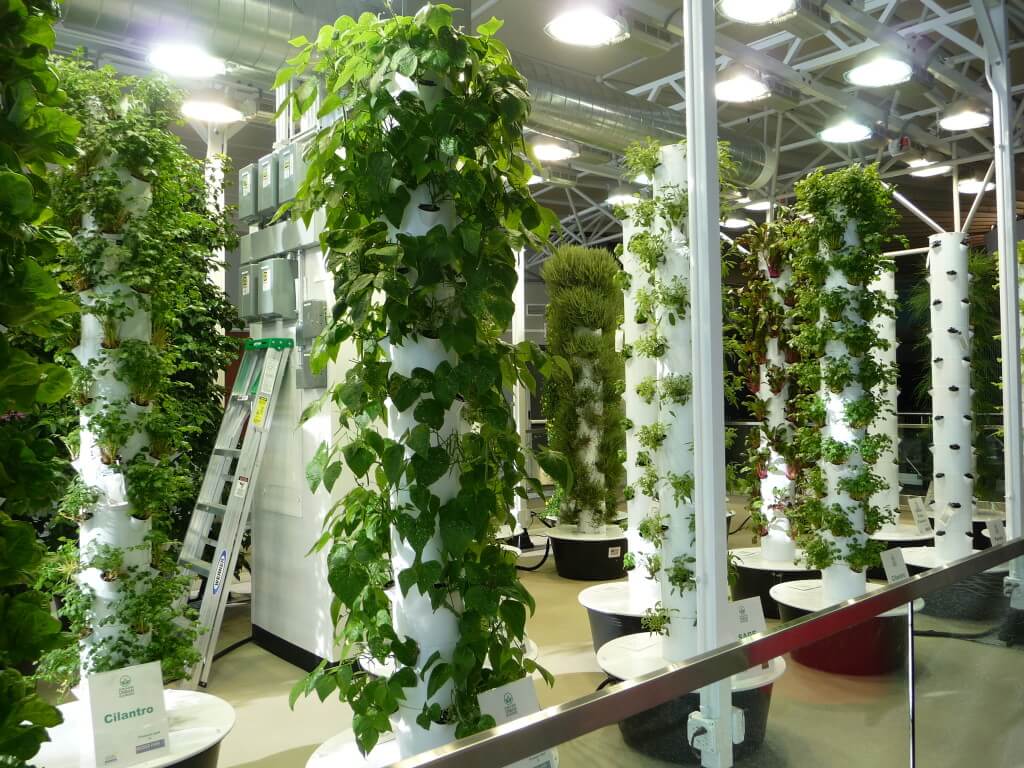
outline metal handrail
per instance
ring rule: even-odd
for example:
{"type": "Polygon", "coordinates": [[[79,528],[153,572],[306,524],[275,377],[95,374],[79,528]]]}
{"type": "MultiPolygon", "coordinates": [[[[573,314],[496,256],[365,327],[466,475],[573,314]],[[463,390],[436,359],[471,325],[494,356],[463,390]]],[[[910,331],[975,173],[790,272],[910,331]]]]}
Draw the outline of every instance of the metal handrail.
{"type": "Polygon", "coordinates": [[[598,692],[552,707],[424,753],[394,763],[390,768],[463,768],[473,766],[509,764],[615,723],[825,638],[1008,561],[1024,555],[1024,538],[1017,538],[962,559],[795,620],[773,632],[753,636],[643,676],[605,687],[598,692]]]}

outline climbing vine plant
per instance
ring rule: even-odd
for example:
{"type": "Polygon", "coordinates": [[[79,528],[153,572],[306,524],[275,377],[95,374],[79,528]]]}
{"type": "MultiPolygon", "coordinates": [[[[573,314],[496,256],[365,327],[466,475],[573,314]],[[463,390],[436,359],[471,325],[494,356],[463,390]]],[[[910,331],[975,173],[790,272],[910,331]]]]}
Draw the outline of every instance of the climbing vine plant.
{"type": "Polygon", "coordinates": [[[179,118],[181,94],[162,80],[121,77],[111,68],[96,68],[77,56],[55,63],[72,112],[83,124],[76,163],[52,176],[55,217],[72,235],[60,247],[51,265],[69,290],[77,293],[83,306],[82,327],[62,340],[55,350],[73,372],[73,399],[48,415],[77,460],[78,477],[66,493],[53,523],[79,533],[54,549],[47,570],[46,587],[59,599],[60,613],[81,643],[48,655],[41,675],[65,687],[76,683],[80,672],[102,671],[158,659],[168,680],[184,677],[195,659],[196,624],[180,623],[190,580],[178,569],[174,534],[188,514],[207,459],[196,439],[218,421],[222,399],[216,376],[235,356],[236,344],[222,332],[237,322],[225,295],[208,281],[216,248],[233,245],[233,228],[227,211],[209,209],[204,164],[190,156],[170,128],[179,118]]]}
{"type": "Polygon", "coordinates": [[[308,471],[312,487],[332,488],[346,466],[358,483],[329,512],[319,547],[328,549],[328,578],[335,595],[336,634],[347,658],[395,662],[391,674],[370,677],[349,663],[317,670],[292,693],[338,694],[354,709],[353,728],[361,751],[371,750],[410,690],[426,684],[427,699],[416,721],[424,729],[452,723],[460,737],[494,724],[480,711],[476,694],[532,673],[538,666],[525,656],[525,622],[535,603],[517,576],[514,562],[493,538],[495,528],[511,521],[510,506],[525,477],[524,455],[503,390],[519,379],[531,386],[530,362],[550,376],[550,364],[532,344],[507,345],[500,340],[513,315],[516,248],[545,241],[556,218],[530,198],[522,129],[529,107],[526,85],[495,33],[501,24],[493,19],[472,35],[454,29],[450,5],[428,5],[413,17],[364,14],[322,28],[315,41],[295,40],[298,50],[277,81],[301,78],[291,103],[301,113],[315,108],[318,77],[326,85],[318,116],[342,110],[346,118],[321,129],[308,154],[309,171],[293,211],[309,219],[317,208],[326,208],[326,225],[321,239],[336,286],[332,321],[314,349],[318,365],[337,358],[343,342],[354,341],[355,353],[343,381],[331,387],[325,400],[338,408],[341,431],[332,445],[322,445],[308,471]],[[423,639],[398,632],[391,604],[416,598],[428,595],[438,623],[457,619],[457,639],[450,653],[421,654],[423,639]],[[399,351],[418,346],[444,350],[439,362],[401,374],[393,363],[399,351]],[[393,572],[390,563],[395,547],[414,551],[412,563],[393,572]],[[413,235],[408,222],[413,218],[447,221],[413,235]],[[446,479],[457,478],[457,490],[443,499],[435,490],[446,479]],[[458,408],[462,427],[452,432],[445,425],[458,408]],[[397,434],[394,422],[409,423],[413,426],[397,434]],[[386,593],[393,578],[400,596],[386,593]]]}
{"type": "Polygon", "coordinates": [[[59,711],[39,697],[30,676],[43,653],[63,645],[60,623],[52,617],[46,596],[34,588],[45,553],[29,520],[47,514],[64,487],[70,469],[66,454],[40,420],[40,409],[63,398],[72,384],[67,370],[34,354],[41,341],[63,334],[78,307],[61,295],[60,287],[45,268],[64,234],[53,226],[45,166],[67,163],[74,154],[74,142],[79,126],[62,108],[66,98],[47,59],[55,41],[53,26],[60,13],[57,2],[26,0],[0,5],[0,764],[8,768],[26,768],[47,738],[46,729],[62,722],[59,711]]]}
{"type": "Polygon", "coordinates": [[[615,518],[624,475],[623,454],[625,447],[623,398],[623,359],[615,348],[615,334],[622,308],[622,291],[617,287],[619,268],[609,251],[563,245],[542,265],[541,276],[548,288],[549,298],[546,319],[548,350],[570,362],[572,377],[558,369],[545,385],[544,400],[550,447],[568,458],[573,476],[572,490],[562,498],[558,516],[563,522],[579,524],[582,531],[592,531],[615,518]]]}
{"type": "Polygon", "coordinates": [[[840,562],[856,572],[877,563],[882,544],[868,539],[893,512],[871,505],[871,499],[885,484],[871,468],[889,442],[888,436],[866,434],[881,412],[884,387],[895,381],[896,368],[879,363],[869,353],[885,344],[870,323],[878,314],[894,314],[890,299],[869,286],[882,271],[892,269],[891,260],[881,254],[899,220],[888,189],[881,183],[876,166],[854,166],[829,174],[818,171],[797,183],[797,212],[807,217],[801,226],[800,246],[794,257],[796,291],[797,331],[793,343],[802,360],[794,367],[801,387],[811,394],[796,400],[798,428],[795,437],[799,459],[805,469],[796,481],[799,498],[790,515],[794,533],[810,568],[823,569],[840,562]]]}

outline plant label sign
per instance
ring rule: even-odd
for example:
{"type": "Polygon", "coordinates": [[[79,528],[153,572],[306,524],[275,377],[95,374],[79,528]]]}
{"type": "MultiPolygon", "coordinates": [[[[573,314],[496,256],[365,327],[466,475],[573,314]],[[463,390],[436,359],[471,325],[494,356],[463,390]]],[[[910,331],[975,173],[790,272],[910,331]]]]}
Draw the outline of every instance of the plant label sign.
{"type": "Polygon", "coordinates": [[[908,503],[916,526],[919,533],[924,534],[932,534],[933,532],[924,501],[921,497],[912,496],[908,498],[908,503]]]}
{"type": "Polygon", "coordinates": [[[1006,543],[1007,539],[1004,522],[1001,520],[995,519],[987,522],[987,529],[988,529],[992,545],[997,546],[1006,543]]]}
{"type": "Polygon", "coordinates": [[[169,726],[164,704],[163,678],[159,661],[90,675],[86,680],[91,717],[96,766],[128,766],[169,753],[169,726]]]}
{"type": "Polygon", "coordinates": [[[724,623],[722,641],[729,643],[749,637],[766,631],[766,622],[760,597],[757,596],[729,603],[732,615],[727,615],[724,623]]]}
{"type": "MultiPolygon", "coordinates": [[[[532,677],[526,677],[512,683],[485,692],[479,695],[479,705],[482,713],[492,716],[498,726],[503,725],[518,718],[538,712],[540,708],[532,677]]],[[[546,750],[512,764],[505,768],[557,768],[558,762],[555,750],[546,750]]]]}
{"type": "Polygon", "coordinates": [[[892,584],[901,581],[909,579],[910,577],[901,549],[897,547],[887,550],[881,554],[881,559],[885,572],[888,583],[892,584]]]}

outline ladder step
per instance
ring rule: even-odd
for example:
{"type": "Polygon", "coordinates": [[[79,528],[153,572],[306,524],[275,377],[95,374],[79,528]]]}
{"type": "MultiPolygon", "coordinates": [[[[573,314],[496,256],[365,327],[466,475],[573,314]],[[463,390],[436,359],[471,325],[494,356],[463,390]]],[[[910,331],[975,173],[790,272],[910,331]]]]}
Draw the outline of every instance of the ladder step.
{"type": "Polygon", "coordinates": [[[179,559],[180,563],[197,574],[208,579],[212,569],[212,564],[208,562],[182,555],[179,559]]]}
{"type": "Polygon", "coordinates": [[[215,447],[212,452],[218,455],[237,457],[241,455],[241,449],[233,448],[229,448],[215,447]]]}
{"type": "Polygon", "coordinates": [[[219,515],[223,515],[226,513],[227,507],[224,505],[201,501],[197,501],[196,508],[201,510],[219,515]]]}

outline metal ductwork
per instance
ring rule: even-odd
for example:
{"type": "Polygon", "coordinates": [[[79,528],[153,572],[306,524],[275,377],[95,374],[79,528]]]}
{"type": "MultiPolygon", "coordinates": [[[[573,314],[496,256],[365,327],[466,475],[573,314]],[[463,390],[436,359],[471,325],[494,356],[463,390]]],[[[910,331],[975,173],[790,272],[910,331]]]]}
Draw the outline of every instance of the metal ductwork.
{"type": "MultiPolygon", "coordinates": [[[[631,142],[648,137],[667,143],[681,140],[685,135],[685,118],[683,113],[616,90],[587,76],[512,52],[514,63],[528,81],[531,98],[530,128],[553,136],[572,140],[621,154],[631,142]]],[[[739,170],[739,182],[742,186],[757,187],[767,184],[775,170],[764,144],[728,130],[720,130],[720,137],[730,142],[730,150],[739,170]]]]}
{"type": "MultiPolygon", "coordinates": [[[[287,41],[303,34],[312,39],[321,25],[331,23],[340,15],[382,10],[382,3],[358,0],[117,0],[65,0],[63,25],[69,32],[117,43],[123,40],[145,48],[155,40],[187,40],[234,64],[267,74],[267,81],[295,50],[287,41]]],[[[681,139],[685,132],[684,114],[621,92],[583,75],[513,53],[515,64],[528,80],[532,103],[530,128],[620,154],[631,141],[651,137],[667,142],[681,139]]],[[[739,184],[754,187],[767,183],[775,169],[766,147],[759,141],[723,129],[720,136],[729,141],[739,169],[739,184]]]]}

